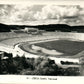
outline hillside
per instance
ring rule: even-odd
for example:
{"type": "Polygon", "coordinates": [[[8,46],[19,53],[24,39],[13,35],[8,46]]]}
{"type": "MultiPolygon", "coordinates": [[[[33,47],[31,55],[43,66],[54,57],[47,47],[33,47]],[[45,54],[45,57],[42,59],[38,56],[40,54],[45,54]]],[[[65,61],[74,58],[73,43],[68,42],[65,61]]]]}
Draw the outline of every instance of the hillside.
{"type": "Polygon", "coordinates": [[[10,32],[10,27],[7,25],[1,24],[0,22],[0,32],[10,32]]]}
{"type": "Polygon", "coordinates": [[[13,29],[15,30],[19,29],[17,30],[22,29],[26,27],[33,28],[37,28],[41,30],[51,31],[55,31],[68,32],[84,32],[84,26],[83,25],[77,26],[70,26],[66,24],[56,24],[42,25],[31,26],[29,25],[9,25],[1,24],[0,22],[0,32],[10,32],[12,28],[13,29]]]}
{"type": "Polygon", "coordinates": [[[4,24],[0,23],[0,32],[10,32],[12,28],[13,29],[17,29],[17,26],[9,25],[4,24]]]}

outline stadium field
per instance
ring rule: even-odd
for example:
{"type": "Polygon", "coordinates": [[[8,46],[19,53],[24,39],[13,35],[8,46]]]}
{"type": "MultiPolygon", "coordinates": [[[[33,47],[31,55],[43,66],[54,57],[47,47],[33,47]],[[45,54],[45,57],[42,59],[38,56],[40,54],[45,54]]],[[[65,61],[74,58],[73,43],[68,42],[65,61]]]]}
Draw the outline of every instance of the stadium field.
{"type": "Polygon", "coordinates": [[[53,41],[45,42],[39,43],[35,43],[36,46],[38,46],[51,50],[55,50],[59,52],[64,53],[63,56],[68,56],[66,55],[71,56],[72,56],[77,54],[84,50],[84,42],[80,41],[64,40],[57,40],[53,41]]]}

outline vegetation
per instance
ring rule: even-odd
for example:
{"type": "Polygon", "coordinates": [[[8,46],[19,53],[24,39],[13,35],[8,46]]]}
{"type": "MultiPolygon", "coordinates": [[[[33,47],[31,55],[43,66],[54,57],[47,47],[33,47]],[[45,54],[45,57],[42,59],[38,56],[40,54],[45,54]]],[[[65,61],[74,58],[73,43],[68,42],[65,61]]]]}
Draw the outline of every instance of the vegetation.
{"type": "Polygon", "coordinates": [[[10,56],[9,58],[5,59],[1,59],[0,64],[0,74],[12,74],[27,75],[42,75],[57,76],[75,76],[80,75],[79,68],[73,67],[72,69],[71,67],[66,69],[64,69],[60,67],[55,64],[54,60],[50,60],[50,59],[46,57],[41,57],[33,59],[35,58],[25,58],[24,56],[22,57],[18,57],[20,56],[14,57],[14,58],[10,56]]]}
{"type": "Polygon", "coordinates": [[[84,25],[75,26],[71,26],[66,24],[55,24],[41,25],[34,26],[26,25],[11,25],[1,24],[0,22],[0,32],[10,32],[11,30],[15,30],[24,29],[25,27],[32,28],[36,28],[42,30],[50,31],[54,31],[67,32],[84,32],[84,25]]]}

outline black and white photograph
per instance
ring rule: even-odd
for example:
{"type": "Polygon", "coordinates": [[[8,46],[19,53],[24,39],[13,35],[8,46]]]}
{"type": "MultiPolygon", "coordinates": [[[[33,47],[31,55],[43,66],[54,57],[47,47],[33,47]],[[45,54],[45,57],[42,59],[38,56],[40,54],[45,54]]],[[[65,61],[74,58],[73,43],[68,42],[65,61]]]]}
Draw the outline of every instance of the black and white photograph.
{"type": "Polygon", "coordinates": [[[69,76],[67,77],[73,76],[77,77],[78,76],[84,76],[84,30],[84,5],[65,5],[45,4],[0,4],[0,75],[19,75],[23,76],[24,75],[29,76],[27,75],[40,76],[69,76]]]}

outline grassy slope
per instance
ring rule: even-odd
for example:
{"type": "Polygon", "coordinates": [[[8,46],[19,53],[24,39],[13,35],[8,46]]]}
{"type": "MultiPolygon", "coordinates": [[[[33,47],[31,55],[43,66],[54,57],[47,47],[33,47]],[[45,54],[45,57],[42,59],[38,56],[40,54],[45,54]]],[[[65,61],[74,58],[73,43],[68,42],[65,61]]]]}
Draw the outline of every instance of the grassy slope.
{"type": "Polygon", "coordinates": [[[24,33],[19,33],[19,34],[11,32],[2,32],[4,33],[0,33],[0,41],[4,39],[13,38],[17,37],[21,37],[30,36],[28,34],[24,33]]]}

